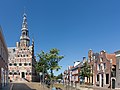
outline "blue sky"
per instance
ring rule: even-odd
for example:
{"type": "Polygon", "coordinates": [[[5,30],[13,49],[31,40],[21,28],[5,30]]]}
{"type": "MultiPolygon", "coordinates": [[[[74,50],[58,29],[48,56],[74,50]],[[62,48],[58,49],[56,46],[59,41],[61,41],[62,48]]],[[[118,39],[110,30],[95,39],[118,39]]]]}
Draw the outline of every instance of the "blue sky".
{"type": "Polygon", "coordinates": [[[85,56],[87,57],[88,50],[91,49],[95,52],[99,52],[104,49],[105,50],[109,53],[112,53],[118,50],[120,50],[120,0],[11,0],[13,1],[7,0],[1,0],[0,3],[0,25],[2,26],[6,42],[8,47],[15,46],[16,42],[20,40],[19,39],[21,32],[22,16],[24,11],[24,7],[26,7],[26,11],[27,15],[29,32],[30,32],[31,38],[34,37],[35,41],[35,54],[39,53],[42,50],[47,51],[51,49],[52,48],[57,48],[60,50],[60,54],[65,56],[65,57],[60,63],[60,64],[63,68],[58,72],[55,73],[56,75],[64,71],[69,65],[73,65],[73,62],[78,60],[82,60],[82,57],[85,56]]]}

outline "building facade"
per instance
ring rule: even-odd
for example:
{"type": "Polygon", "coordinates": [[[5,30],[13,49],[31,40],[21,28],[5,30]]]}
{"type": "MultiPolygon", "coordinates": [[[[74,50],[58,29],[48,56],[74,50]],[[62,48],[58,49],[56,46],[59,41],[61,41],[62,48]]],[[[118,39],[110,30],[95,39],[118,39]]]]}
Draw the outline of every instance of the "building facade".
{"type": "Polygon", "coordinates": [[[120,89],[120,50],[115,52],[116,56],[116,74],[115,87],[116,89],[120,89]]]}
{"type": "Polygon", "coordinates": [[[35,66],[36,60],[34,54],[34,41],[32,41],[32,45],[30,45],[30,40],[28,28],[27,23],[27,18],[25,13],[24,12],[23,18],[22,27],[21,31],[20,42],[16,42],[16,47],[10,47],[8,48],[9,56],[9,60],[8,58],[9,62],[8,64],[9,68],[9,79],[12,81],[35,81],[36,75],[35,66]]]}
{"type": "Polygon", "coordinates": [[[111,88],[112,86],[114,89],[115,85],[115,83],[113,86],[112,81],[113,80],[115,80],[116,66],[116,58],[114,52],[113,54],[109,54],[107,53],[103,50],[99,53],[94,53],[91,51],[90,50],[88,54],[89,60],[88,58],[89,62],[89,63],[91,67],[91,71],[93,74],[91,81],[93,85],[101,87],[111,88]],[[90,56],[91,55],[93,56],[90,56]]]}
{"type": "Polygon", "coordinates": [[[2,29],[0,26],[0,89],[5,86],[8,82],[8,63],[7,65],[8,61],[8,52],[6,44],[4,38],[2,31],[2,29]]]}
{"type": "Polygon", "coordinates": [[[78,66],[80,63],[78,60],[76,63],[75,61],[73,68],[71,69],[72,73],[71,71],[72,75],[71,81],[73,85],[74,86],[75,86],[77,82],[78,84],[80,81],[79,75],[80,69],[78,66]]]}

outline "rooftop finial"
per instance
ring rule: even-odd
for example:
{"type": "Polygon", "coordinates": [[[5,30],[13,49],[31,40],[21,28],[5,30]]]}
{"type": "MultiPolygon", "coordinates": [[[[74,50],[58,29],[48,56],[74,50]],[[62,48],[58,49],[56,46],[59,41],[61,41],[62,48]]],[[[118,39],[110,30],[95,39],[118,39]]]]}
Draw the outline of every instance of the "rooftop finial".
{"type": "Polygon", "coordinates": [[[24,5],[24,12],[23,17],[26,17],[26,9],[24,5]]]}

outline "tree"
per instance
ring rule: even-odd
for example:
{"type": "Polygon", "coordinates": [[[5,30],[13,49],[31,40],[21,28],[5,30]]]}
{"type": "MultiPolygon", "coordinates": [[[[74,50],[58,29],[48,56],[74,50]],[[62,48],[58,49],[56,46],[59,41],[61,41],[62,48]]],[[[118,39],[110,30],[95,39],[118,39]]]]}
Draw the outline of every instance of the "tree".
{"type": "Polygon", "coordinates": [[[42,73],[46,73],[44,72],[48,73],[49,70],[51,74],[51,78],[50,79],[54,77],[53,72],[53,70],[57,70],[57,71],[62,67],[60,66],[59,65],[59,61],[64,57],[59,55],[59,50],[55,48],[53,49],[52,49],[47,53],[46,53],[43,51],[40,52],[40,54],[38,54],[39,61],[36,65],[36,70],[39,72],[45,71],[42,73]]]}
{"type": "Polygon", "coordinates": [[[80,76],[82,79],[86,77],[87,77],[87,80],[89,78],[90,80],[90,76],[92,76],[91,72],[91,68],[89,64],[88,65],[88,61],[86,61],[83,65],[83,66],[80,70],[80,76]]]}
{"type": "Polygon", "coordinates": [[[47,70],[49,67],[47,63],[48,63],[47,57],[47,53],[46,53],[43,51],[41,51],[40,54],[38,54],[39,61],[37,62],[36,67],[36,71],[39,72],[43,72],[43,68],[45,73],[46,71],[47,73],[47,70]]]}
{"type": "Polygon", "coordinates": [[[50,73],[51,71],[51,77],[52,79],[54,75],[53,74],[53,70],[59,71],[58,70],[62,67],[60,66],[59,66],[58,62],[63,58],[65,57],[59,55],[59,50],[55,48],[53,49],[51,49],[49,53],[49,62],[48,62],[50,73]]]}
{"type": "Polygon", "coordinates": [[[59,79],[61,79],[62,81],[63,77],[62,73],[60,74],[56,77],[57,81],[59,79]]]}

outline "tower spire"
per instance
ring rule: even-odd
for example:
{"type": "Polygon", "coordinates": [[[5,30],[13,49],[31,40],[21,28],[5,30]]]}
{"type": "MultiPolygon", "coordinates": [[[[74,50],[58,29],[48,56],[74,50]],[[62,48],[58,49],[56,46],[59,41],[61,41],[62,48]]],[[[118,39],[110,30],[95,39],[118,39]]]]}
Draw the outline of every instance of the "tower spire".
{"type": "Polygon", "coordinates": [[[21,28],[22,33],[21,31],[20,44],[22,46],[29,46],[30,45],[30,41],[28,28],[27,23],[27,16],[25,12],[24,12],[23,16],[22,29],[21,28]]]}

